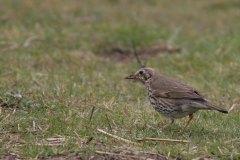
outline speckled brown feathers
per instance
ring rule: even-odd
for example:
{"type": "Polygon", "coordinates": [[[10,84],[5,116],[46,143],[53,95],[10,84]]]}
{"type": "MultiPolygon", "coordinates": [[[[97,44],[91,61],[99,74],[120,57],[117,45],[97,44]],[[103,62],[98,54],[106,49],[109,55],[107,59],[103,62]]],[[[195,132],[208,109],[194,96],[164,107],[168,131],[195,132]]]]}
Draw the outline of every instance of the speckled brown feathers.
{"type": "Polygon", "coordinates": [[[215,110],[219,111],[223,113],[228,113],[228,111],[211,103],[204,99],[204,96],[200,94],[197,90],[177,80],[163,75],[159,73],[153,68],[142,68],[133,75],[126,77],[126,79],[138,79],[146,86],[148,95],[150,102],[154,109],[166,117],[168,117],[170,121],[169,123],[160,129],[160,131],[172,124],[174,122],[174,118],[181,118],[189,115],[190,119],[182,132],[184,131],[192,119],[193,118],[193,114],[199,110],[203,109],[208,110],[215,110]]]}

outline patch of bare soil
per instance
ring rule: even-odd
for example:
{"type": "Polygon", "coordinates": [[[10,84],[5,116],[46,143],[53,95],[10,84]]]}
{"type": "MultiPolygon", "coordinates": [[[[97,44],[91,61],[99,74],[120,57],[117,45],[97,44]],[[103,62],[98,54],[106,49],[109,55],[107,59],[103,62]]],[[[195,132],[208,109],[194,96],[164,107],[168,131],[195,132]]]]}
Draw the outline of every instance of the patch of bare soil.
{"type": "MultiPolygon", "coordinates": [[[[102,51],[100,55],[107,58],[111,58],[113,61],[118,62],[124,61],[128,61],[134,58],[135,58],[134,53],[134,49],[129,47],[117,46],[113,46],[107,45],[103,46],[99,45],[100,48],[102,48],[102,51]]],[[[158,45],[151,48],[147,48],[145,47],[136,49],[137,54],[143,58],[147,58],[156,56],[161,55],[161,56],[169,54],[174,54],[179,53],[181,52],[181,48],[176,46],[169,45],[165,45],[158,45]]]]}

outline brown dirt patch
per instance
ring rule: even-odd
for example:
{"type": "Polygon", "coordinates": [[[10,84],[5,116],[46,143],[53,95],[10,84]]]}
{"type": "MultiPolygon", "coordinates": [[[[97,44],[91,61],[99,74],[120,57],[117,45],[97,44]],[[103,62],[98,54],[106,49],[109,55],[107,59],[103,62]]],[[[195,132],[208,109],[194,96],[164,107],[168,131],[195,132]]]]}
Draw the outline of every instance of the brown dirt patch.
{"type": "MultiPolygon", "coordinates": [[[[118,46],[110,46],[105,44],[105,46],[101,45],[99,45],[99,48],[102,48],[100,55],[106,58],[111,58],[113,61],[118,62],[125,61],[129,61],[134,58],[135,58],[134,53],[134,49],[130,47],[118,46]]],[[[175,46],[163,44],[164,45],[157,45],[153,47],[141,47],[143,48],[138,47],[136,50],[137,54],[143,59],[152,57],[160,55],[162,56],[163,55],[180,53],[181,52],[181,48],[177,46],[175,46]]]]}

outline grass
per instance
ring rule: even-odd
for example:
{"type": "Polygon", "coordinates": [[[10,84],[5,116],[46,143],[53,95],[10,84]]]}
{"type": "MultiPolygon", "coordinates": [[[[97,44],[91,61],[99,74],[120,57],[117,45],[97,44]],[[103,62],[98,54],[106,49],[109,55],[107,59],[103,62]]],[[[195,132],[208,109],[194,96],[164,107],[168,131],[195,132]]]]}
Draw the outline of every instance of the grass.
{"type": "Polygon", "coordinates": [[[112,147],[118,147],[119,152],[123,154],[123,147],[129,150],[156,153],[161,153],[166,156],[188,159],[207,156],[222,159],[240,159],[239,141],[227,144],[223,142],[240,137],[239,121],[240,85],[240,52],[239,21],[240,13],[238,1],[232,0],[227,2],[222,0],[204,1],[155,1],[136,0],[130,1],[125,0],[81,1],[74,0],[66,2],[62,1],[23,1],[12,0],[8,1],[0,1],[0,56],[0,94],[1,98],[0,131],[19,131],[19,133],[9,133],[1,134],[0,153],[14,153],[23,158],[42,158],[53,157],[60,154],[82,154],[87,157],[93,156],[95,150],[109,151],[113,152],[112,147]],[[104,51],[104,47],[122,46],[131,48],[133,40],[138,48],[169,44],[178,46],[182,49],[182,53],[148,58],[147,65],[156,69],[163,74],[180,80],[194,87],[201,93],[205,94],[210,101],[229,110],[234,103],[236,107],[227,115],[212,111],[199,111],[183,135],[176,135],[187,122],[187,118],[179,119],[162,133],[155,132],[169,121],[159,114],[151,107],[146,95],[146,90],[142,84],[131,81],[124,80],[124,77],[135,72],[139,67],[135,59],[129,61],[115,62],[108,58],[104,51]],[[116,135],[136,142],[135,137],[149,137],[190,140],[190,144],[163,142],[141,142],[139,146],[129,145],[123,142],[114,140],[110,137],[97,132],[97,127],[116,135]],[[65,143],[59,146],[35,145],[46,139],[57,135],[66,137],[65,143]],[[23,99],[13,97],[8,93],[22,95],[23,99]],[[90,137],[94,138],[88,145],[84,144],[90,137]],[[90,118],[93,106],[95,109],[90,122],[90,118]],[[32,131],[35,129],[39,131],[31,133],[25,131],[32,131]],[[6,107],[2,103],[7,103],[11,107],[6,107]],[[16,112],[12,113],[16,107],[16,112]]]}

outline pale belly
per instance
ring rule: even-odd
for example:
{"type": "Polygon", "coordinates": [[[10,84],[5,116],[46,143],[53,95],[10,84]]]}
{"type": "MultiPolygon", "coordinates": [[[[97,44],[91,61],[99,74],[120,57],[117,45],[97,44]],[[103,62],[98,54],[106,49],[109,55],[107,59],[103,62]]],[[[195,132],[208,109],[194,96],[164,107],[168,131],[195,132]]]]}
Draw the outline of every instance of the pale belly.
{"type": "Polygon", "coordinates": [[[174,106],[173,107],[174,101],[175,100],[166,99],[162,100],[161,98],[159,99],[153,99],[151,95],[152,93],[152,91],[150,87],[147,87],[148,91],[148,97],[151,104],[154,109],[158,112],[166,117],[177,118],[182,118],[189,115],[194,113],[198,111],[200,109],[197,109],[188,105],[174,106]]]}
{"type": "Polygon", "coordinates": [[[166,117],[177,118],[182,118],[194,113],[198,111],[199,110],[188,105],[174,106],[165,104],[165,105],[162,104],[158,102],[156,103],[154,99],[149,98],[151,104],[154,109],[158,112],[166,117]]]}

